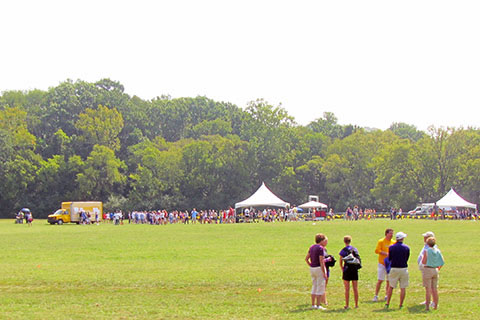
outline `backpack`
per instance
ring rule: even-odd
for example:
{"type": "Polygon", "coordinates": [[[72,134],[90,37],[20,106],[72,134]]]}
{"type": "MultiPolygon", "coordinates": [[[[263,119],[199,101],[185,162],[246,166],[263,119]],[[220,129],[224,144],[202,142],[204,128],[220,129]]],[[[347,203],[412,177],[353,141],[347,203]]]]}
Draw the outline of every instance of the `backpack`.
{"type": "Polygon", "coordinates": [[[355,250],[351,249],[350,248],[349,254],[341,259],[349,266],[353,266],[357,268],[358,269],[362,268],[361,261],[361,259],[359,255],[355,250]]]}

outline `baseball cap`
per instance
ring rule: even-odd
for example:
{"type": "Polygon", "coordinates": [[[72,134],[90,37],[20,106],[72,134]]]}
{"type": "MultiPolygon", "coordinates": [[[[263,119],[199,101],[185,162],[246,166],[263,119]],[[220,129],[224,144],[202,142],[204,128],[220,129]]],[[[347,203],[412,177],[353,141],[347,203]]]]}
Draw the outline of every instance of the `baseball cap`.
{"type": "Polygon", "coordinates": [[[398,232],[396,235],[396,240],[400,240],[405,238],[406,236],[407,238],[407,234],[406,234],[402,232],[398,232]]]}
{"type": "Polygon", "coordinates": [[[421,235],[424,237],[435,237],[434,233],[432,231],[428,231],[424,233],[421,235]]]}

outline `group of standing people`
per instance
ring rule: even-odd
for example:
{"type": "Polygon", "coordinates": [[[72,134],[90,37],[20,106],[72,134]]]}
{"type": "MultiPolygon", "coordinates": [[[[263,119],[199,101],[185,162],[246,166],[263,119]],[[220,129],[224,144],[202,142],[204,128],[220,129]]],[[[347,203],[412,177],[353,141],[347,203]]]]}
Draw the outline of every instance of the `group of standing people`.
{"type": "Polygon", "coordinates": [[[366,219],[370,220],[371,218],[375,219],[376,214],[376,210],[374,209],[370,209],[366,208],[363,210],[357,206],[355,205],[353,208],[349,207],[346,210],[344,215],[344,219],[347,220],[354,221],[359,220],[366,219]]]}
{"type": "MultiPolygon", "coordinates": [[[[328,283],[329,273],[329,268],[335,264],[334,256],[328,255],[325,248],[328,242],[328,238],[322,233],[315,235],[315,244],[310,247],[305,259],[310,268],[310,272],[312,280],[312,288],[311,295],[312,309],[316,309],[325,310],[328,305],[326,294],[326,287],[328,283]]],[[[355,308],[358,308],[358,271],[361,267],[361,260],[357,249],[351,245],[352,238],[347,234],[344,238],[345,247],[339,252],[340,260],[340,267],[342,271],[342,278],[345,289],[345,309],[349,308],[350,284],[351,282],[354,294],[355,308]]]]}
{"type": "Polygon", "coordinates": [[[21,210],[16,214],[15,219],[16,217],[15,222],[17,224],[23,224],[23,220],[25,219],[25,223],[29,226],[32,226],[33,219],[33,215],[31,211],[29,210],[25,210],[23,211],[21,210]]]}
{"type": "MultiPolygon", "coordinates": [[[[378,240],[375,251],[378,256],[377,280],[373,302],[378,302],[382,283],[386,280],[385,308],[389,308],[393,292],[397,285],[400,287],[400,298],[399,309],[403,307],[409,282],[408,263],[410,255],[410,248],[403,242],[408,235],[401,231],[396,233],[393,240],[394,230],[389,228],[385,230],[385,237],[378,240]]],[[[441,252],[436,245],[436,240],[434,232],[428,231],[423,234],[424,240],[424,245],[418,257],[417,262],[422,275],[422,282],[426,292],[424,304],[426,310],[437,309],[439,298],[437,289],[439,270],[445,263],[441,252]]],[[[327,261],[328,257],[325,248],[329,239],[323,234],[316,234],[315,239],[315,244],[309,248],[305,261],[309,265],[312,282],[311,300],[313,309],[327,310],[326,289],[329,275],[327,261]]],[[[355,307],[358,308],[358,270],[362,267],[359,253],[357,249],[351,245],[352,237],[346,234],[343,239],[345,246],[339,253],[340,264],[345,292],[345,309],[349,309],[350,295],[350,286],[353,290],[355,307]]]]}

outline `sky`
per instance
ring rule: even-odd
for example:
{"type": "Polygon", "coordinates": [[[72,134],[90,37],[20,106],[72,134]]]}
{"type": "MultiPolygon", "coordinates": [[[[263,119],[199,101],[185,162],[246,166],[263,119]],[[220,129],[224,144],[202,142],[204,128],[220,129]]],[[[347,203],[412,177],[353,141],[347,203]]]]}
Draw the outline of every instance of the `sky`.
{"type": "Polygon", "coordinates": [[[17,0],[0,2],[0,91],[41,89],[46,90],[68,79],[94,82],[106,77],[124,84],[126,93],[148,100],[166,94],[173,98],[203,96],[219,101],[229,101],[244,109],[249,102],[261,98],[275,106],[281,105],[303,126],[323,116],[324,112],[333,112],[341,123],[386,130],[393,122],[404,122],[425,131],[429,126],[480,127],[480,1],[405,0],[401,1],[310,1],[214,0],[131,1],[87,0],[81,1],[17,0]]]}

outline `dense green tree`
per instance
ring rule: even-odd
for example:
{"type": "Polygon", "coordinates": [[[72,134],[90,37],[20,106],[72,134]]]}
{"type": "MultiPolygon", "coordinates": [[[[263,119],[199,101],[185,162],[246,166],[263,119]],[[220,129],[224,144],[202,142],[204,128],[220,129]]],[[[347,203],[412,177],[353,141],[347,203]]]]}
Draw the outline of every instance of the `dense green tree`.
{"type": "Polygon", "coordinates": [[[344,139],[335,141],[329,148],[322,171],[326,178],[326,184],[329,199],[338,199],[334,204],[337,209],[343,210],[348,206],[358,205],[363,207],[370,206],[376,207],[378,200],[374,198],[371,192],[375,185],[375,181],[376,177],[372,159],[386,144],[390,144],[397,138],[391,133],[378,130],[373,132],[358,131],[344,139]]]}
{"type": "Polygon", "coordinates": [[[115,151],[120,150],[120,141],[118,136],[122,129],[124,124],[122,115],[115,109],[110,109],[101,105],[99,105],[97,109],[86,108],[84,113],[80,114],[75,124],[76,128],[82,133],[81,140],[86,142],[89,145],[103,145],[115,151]]]}
{"type": "Polygon", "coordinates": [[[0,182],[0,209],[2,214],[12,216],[12,210],[18,210],[20,206],[25,206],[29,205],[29,189],[35,178],[35,172],[41,159],[35,152],[36,138],[27,130],[26,112],[18,108],[7,107],[0,111],[0,182]]]}
{"type": "Polygon", "coordinates": [[[324,112],[323,117],[316,119],[307,126],[315,132],[321,133],[333,139],[338,138],[342,138],[344,135],[344,131],[341,125],[338,124],[338,120],[334,113],[330,112],[324,112]]]}
{"type": "Polygon", "coordinates": [[[130,175],[131,185],[131,190],[129,196],[129,201],[132,207],[139,209],[161,209],[165,208],[172,209],[177,207],[182,204],[183,197],[180,191],[180,183],[183,177],[183,172],[181,166],[182,153],[180,149],[174,145],[167,146],[163,139],[157,138],[153,142],[145,141],[136,146],[132,146],[130,149],[133,154],[131,158],[136,167],[130,175]]]}
{"type": "Polygon", "coordinates": [[[118,192],[122,192],[124,186],[126,182],[126,178],[123,172],[126,168],[125,163],[117,158],[116,157],[113,150],[105,146],[99,145],[95,145],[92,151],[85,162],[84,168],[82,172],[77,174],[76,181],[78,185],[78,193],[84,198],[88,198],[92,200],[102,201],[106,201],[110,195],[118,192]]]}
{"type": "Polygon", "coordinates": [[[248,141],[248,158],[250,163],[249,167],[250,171],[249,176],[254,186],[259,185],[263,182],[269,183],[273,181],[278,174],[282,172],[285,167],[293,165],[293,155],[291,152],[293,148],[292,129],[294,125],[294,120],[281,106],[275,107],[262,100],[258,100],[249,103],[246,110],[247,114],[241,136],[242,139],[248,141]]]}
{"type": "Polygon", "coordinates": [[[304,192],[301,196],[297,201],[305,200],[306,195],[316,195],[320,197],[320,201],[329,204],[331,204],[327,202],[332,201],[327,197],[326,178],[324,173],[322,170],[325,161],[322,157],[318,155],[314,155],[311,159],[304,164],[296,168],[295,173],[296,171],[297,178],[300,182],[303,188],[304,192]]]}
{"type": "Polygon", "coordinates": [[[232,133],[231,123],[227,121],[220,119],[216,119],[214,120],[205,120],[196,125],[190,130],[192,132],[188,135],[193,138],[199,137],[203,135],[217,135],[226,136],[232,133]]]}
{"type": "Polygon", "coordinates": [[[410,140],[404,139],[399,139],[390,144],[386,144],[373,158],[373,164],[376,176],[375,183],[372,193],[380,208],[387,208],[389,207],[402,208],[404,211],[414,207],[417,203],[418,199],[416,195],[417,185],[418,181],[415,169],[415,156],[414,149],[410,140]]]}
{"type": "Polygon", "coordinates": [[[404,123],[393,123],[389,128],[392,132],[401,138],[403,138],[411,140],[412,142],[416,142],[422,138],[426,135],[423,131],[418,130],[415,126],[404,123]]]}
{"type": "Polygon", "coordinates": [[[186,197],[186,202],[190,207],[209,208],[224,208],[231,204],[232,196],[237,197],[248,182],[245,179],[247,168],[245,143],[235,136],[223,137],[217,136],[206,136],[201,140],[194,141],[186,145],[182,150],[182,167],[185,174],[182,183],[182,192],[186,197]]]}

